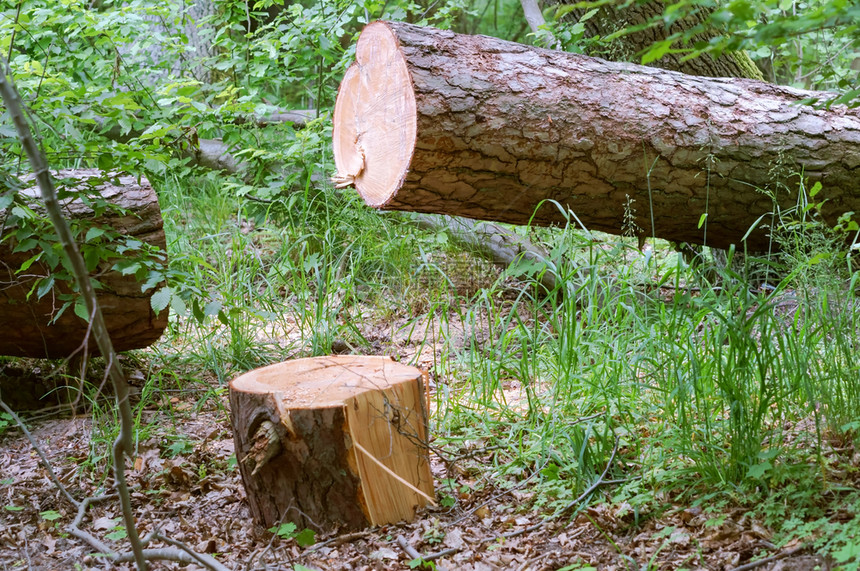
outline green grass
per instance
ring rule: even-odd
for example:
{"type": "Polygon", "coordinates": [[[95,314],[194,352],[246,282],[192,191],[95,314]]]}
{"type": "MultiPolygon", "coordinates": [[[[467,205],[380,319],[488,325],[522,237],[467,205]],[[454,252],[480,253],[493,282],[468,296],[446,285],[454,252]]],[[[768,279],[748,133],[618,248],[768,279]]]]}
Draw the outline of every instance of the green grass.
{"type": "Polygon", "coordinates": [[[709,261],[694,267],[662,241],[640,253],[629,240],[563,228],[531,232],[552,253],[546,265],[561,278],[558,291],[547,292],[533,279],[497,271],[450,246],[443,234],[417,231],[403,215],[369,211],[352,193],[316,190],[311,183],[267,205],[237,197],[214,176],[191,184],[167,181],[160,190],[177,290],[184,297],[152,362],[160,382],[200,387],[200,401],[217,398],[226,381],[247,369],[290,358],[331,353],[334,341],[345,341],[358,352],[387,351],[369,340],[373,335],[403,338],[417,353],[431,352],[437,389],[432,421],[436,447],[454,456],[471,446],[490,451],[482,477],[500,487],[529,484],[535,492],[532,503],[520,507],[568,516],[599,496],[595,490],[580,504],[572,501],[602,477],[617,482],[606,493],[645,519],[661,512],[668,497],[718,510],[731,505],[749,505],[777,531],[779,541],[809,536],[852,568],[850,542],[859,525],[857,494],[845,496],[853,513],[847,526],[825,538],[810,533],[814,521],[827,526],[828,501],[845,479],[831,474],[846,469],[832,449],[856,440],[860,431],[857,335],[859,326],[854,298],[858,277],[846,262],[844,237],[818,225],[810,209],[779,213],[785,233],[776,235],[784,252],[762,264],[749,255],[722,266],[709,261]],[[780,522],[775,514],[787,505],[796,516],[780,522]],[[750,278],[763,267],[766,280],[750,278]]]}

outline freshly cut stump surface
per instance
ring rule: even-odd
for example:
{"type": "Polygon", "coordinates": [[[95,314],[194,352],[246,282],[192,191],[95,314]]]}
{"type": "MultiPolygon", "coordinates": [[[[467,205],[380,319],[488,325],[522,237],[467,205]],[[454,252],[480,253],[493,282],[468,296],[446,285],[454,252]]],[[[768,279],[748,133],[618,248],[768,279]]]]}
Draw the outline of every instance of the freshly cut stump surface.
{"type": "Polygon", "coordinates": [[[412,519],[417,508],[432,500],[434,490],[427,455],[427,420],[423,397],[423,374],[419,369],[378,356],[333,356],[299,359],[276,364],[246,373],[230,382],[231,417],[237,456],[251,511],[257,523],[268,528],[280,522],[293,522],[299,527],[317,530],[354,529],[412,519]]]}

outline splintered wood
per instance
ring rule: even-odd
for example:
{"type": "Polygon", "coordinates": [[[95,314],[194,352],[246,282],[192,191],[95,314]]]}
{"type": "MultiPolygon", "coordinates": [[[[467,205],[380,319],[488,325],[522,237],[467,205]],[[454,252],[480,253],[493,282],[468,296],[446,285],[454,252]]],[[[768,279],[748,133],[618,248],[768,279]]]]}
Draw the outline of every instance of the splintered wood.
{"type": "Polygon", "coordinates": [[[355,529],[412,519],[417,508],[433,502],[434,490],[427,455],[427,417],[423,402],[422,371],[385,357],[365,356],[333,356],[301,359],[280,363],[246,373],[230,383],[231,417],[239,466],[253,516],[259,524],[268,528],[281,522],[294,522],[298,527],[318,530],[355,529]]]}

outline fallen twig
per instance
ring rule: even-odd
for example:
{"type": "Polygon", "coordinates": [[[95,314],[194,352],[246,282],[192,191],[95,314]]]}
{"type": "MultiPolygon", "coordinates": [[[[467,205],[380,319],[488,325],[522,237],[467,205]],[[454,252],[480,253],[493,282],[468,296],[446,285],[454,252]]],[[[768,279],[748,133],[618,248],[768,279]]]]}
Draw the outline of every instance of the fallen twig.
{"type": "MultiPolygon", "coordinates": [[[[558,517],[565,514],[569,510],[581,502],[596,489],[601,485],[619,482],[615,480],[608,481],[604,479],[610,468],[613,462],[618,449],[620,439],[616,435],[615,443],[611,455],[601,476],[579,496],[566,505],[561,511],[557,512],[558,517]]],[[[540,522],[531,526],[501,535],[500,538],[508,539],[536,531],[545,525],[547,522],[540,522]]],[[[491,540],[495,541],[496,537],[491,540]]]]}
{"type": "Polygon", "coordinates": [[[578,504],[600,486],[606,483],[604,479],[614,461],[619,445],[620,438],[616,435],[614,446],[609,459],[600,477],[579,496],[564,507],[557,515],[564,515],[569,510],[578,504]]]}
{"type": "Polygon", "coordinates": [[[80,526],[86,514],[87,509],[90,504],[110,499],[116,498],[116,494],[112,494],[95,497],[88,497],[79,503],[76,517],[71,524],[67,527],[67,531],[73,536],[83,540],[100,553],[110,554],[112,551],[106,544],[88,532],[81,529],[80,526]]]}
{"type": "Polygon", "coordinates": [[[804,544],[792,549],[769,557],[742,565],[731,570],[732,571],[747,571],[765,565],[769,563],[789,557],[808,548],[810,544],[804,544]]]}
{"type": "Polygon", "coordinates": [[[20,417],[0,398],[0,406],[5,412],[11,416],[28,440],[33,448],[37,453],[46,469],[52,481],[62,493],[70,503],[77,507],[81,504],[73,497],[59,480],[55,474],[51,465],[41,448],[35,440],[20,417]]]}
{"type": "Polygon", "coordinates": [[[307,549],[303,554],[308,554],[320,549],[329,545],[339,546],[345,543],[349,543],[358,539],[362,539],[375,532],[375,530],[365,530],[363,531],[355,532],[343,534],[322,542],[315,544],[307,549]]]}
{"type": "MultiPolygon", "coordinates": [[[[431,561],[430,556],[423,556],[408,543],[402,535],[398,535],[396,539],[397,543],[406,554],[414,560],[419,560],[427,562],[431,561]]],[[[436,565],[436,571],[445,571],[444,567],[436,565]]],[[[438,558],[444,556],[436,553],[433,558],[438,558]]],[[[450,549],[445,551],[451,551],[450,549]]]]}

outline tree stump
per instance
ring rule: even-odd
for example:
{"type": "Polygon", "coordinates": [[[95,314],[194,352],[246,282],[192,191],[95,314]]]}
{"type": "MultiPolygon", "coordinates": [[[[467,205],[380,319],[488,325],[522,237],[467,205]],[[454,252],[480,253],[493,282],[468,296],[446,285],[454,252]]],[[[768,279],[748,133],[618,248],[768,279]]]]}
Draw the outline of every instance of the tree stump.
{"type": "Polygon", "coordinates": [[[331,356],[293,360],[254,370],[230,382],[231,417],[237,458],[253,516],[258,523],[267,528],[286,521],[295,523],[301,529],[355,529],[412,519],[416,508],[431,502],[434,491],[427,456],[427,415],[424,407],[422,372],[386,357],[368,356],[331,356]]]}
{"type": "MultiPolygon", "coordinates": [[[[3,283],[0,293],[0,355],[39,358],[65,358],[86,346],[89,355],[99,355],[96,343],[88,343],[89,325],[69,307],[56,317],[64,304],[60,297],[72,291],[68,284],[57,281],[41,298],[33,288],[37,281],[50,279],[52,275],[51,265],[46,263],[49,256],[58,256],[49,240],[18,234],[16,226],[6,224],[0,244],[0,279],[3,283]],[[41,252],[42,257],[20,272],[22,265],[41,252]]],[[[108,208],[96,215],[92,206],[94,200],[87,204],[78,199],[59,199],[61,206],[72,223],[86,221],[90,228],[106,229],[136,241],[154,246],[162,250],[156,264],[166,266],[166,241],[157,196],[147,180],[124,174],[112,182],[99,183],[92,191],[98,198],[118,207],[118,210],[108,208]]],[[[157,314],[152,310],[150,300],[158,285],[142,292],[142,284],[134,274],[125,275],[111,268],[121,257],[98,262],[90,275],[102,285],[95,291],[114,347],[118,351],[148,347],[160,337],[167,325],[168,310],[157,314]]],[[[74,186],[87,184],[87,180],[100,176],[96,170],[78,170],[54,172],[54,179],[75,179],[74,186]]],[[[35,212],[41,209],[41,199],[36,188],[20,190],[19,194],[35,212]]],[[[0,213],[7,221],[18,206],[14,203],[0,213]]],[[[127,252],[124,257],[130,258],[137,252],[127,252]]]]}
{"type": "Polygon", "coordinates": [[[634,234],[725,248],[745,240],[751,251],[768,250],[770,212],[797,207],[799,176],[824,184],[819,199],[825,220],[834,224],[845,211],[860,212],[860,110],[838,105],[822,109],[800,104],[806,98],[831,99],[833,94],[805,91],[751,80],[706,78],[518,44],[484,36],[472,36],[402,23],[374,22],[363,30],[356,46],[356,62],[348,69],[340,86],[332,121],[337,186],[354,185],[367,204],[378,208],[453,215],[520,224],[564,224],[571,219],[568,208],[586,228],[618,234],[634,234]]]}

